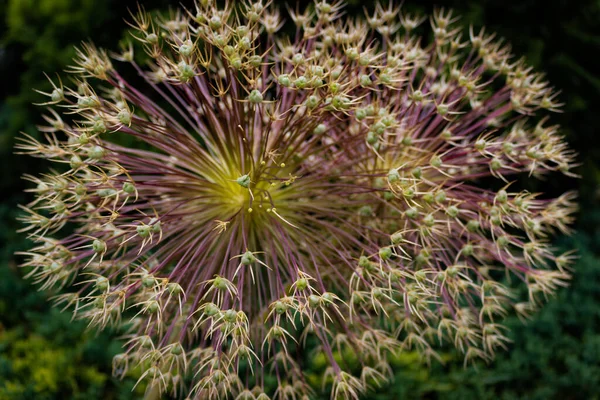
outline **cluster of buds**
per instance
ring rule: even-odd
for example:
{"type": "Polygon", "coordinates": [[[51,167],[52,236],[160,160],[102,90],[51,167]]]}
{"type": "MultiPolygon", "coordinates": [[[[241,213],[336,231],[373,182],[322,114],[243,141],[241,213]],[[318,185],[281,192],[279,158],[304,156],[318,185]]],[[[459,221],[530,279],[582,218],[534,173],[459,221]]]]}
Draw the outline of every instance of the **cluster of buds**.
{"type": "Polygon", "coordinates": [[[426,19],[405,14],[391,4],[363,18],[342,18],[342,3],[319,0],[304,11],[290,11],[296,36],[278,33],[284,22],[277,7],[254,0],[217,7],[212,0],[198,0],[195,10],[181,10],[156,19],[140,9],[131,22],[134,45],[115,55],[84,44],[71,67],[72,89],[57,80],[48,96],[44,142],[24,135],[18,150],[57,163],[54,171],[29,177],[35,199],[24,208],[24,230],[35,244],[22,264],[42,289],[63,289],[55,301],[95,326],[120,326],[128,330],[124,351],[113,360],[117,376],[137,367],[150,392],[201,399],[306,399],[314,392],[303,371],[307,345],[324,355],[323,382],[333,399],[355,399],[390,378],[389,358],[403,350],[417,351],[426,360],[437,357],[436,349],[448,342],[464,353],[465,360],[489,359],[508,342],[502,320],[507,313],[530,314],[568,280],[572,254],[555,255],[548,241],[556,231],[568,232],[575,206],[571,192],[554,199],[517,189],[514,179],[520,175],[540,177],[554,171],[573,176],[574,156],[547,118],[535,119],[540,112],[559,110],[555,93],[542,76],[511,55],[509,46],[482,31],[464,34],[449,11],[439,10],[430,18],[432,41],[428,44],[417,35],[426,19]],[[133,48],[145,50],[141,66],[133,48]]]}

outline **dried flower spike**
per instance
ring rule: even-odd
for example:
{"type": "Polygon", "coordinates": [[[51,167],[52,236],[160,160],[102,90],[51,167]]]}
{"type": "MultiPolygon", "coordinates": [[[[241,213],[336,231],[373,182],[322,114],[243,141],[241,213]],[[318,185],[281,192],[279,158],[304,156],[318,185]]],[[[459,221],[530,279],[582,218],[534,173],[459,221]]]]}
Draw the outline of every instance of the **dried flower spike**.
{"type": "Polygon", "coordinates": [[[92,45],[82,45],[69,72],[76,87],[68,88],[59,79],[43,105],[48,107],[43,143],[24,135],[18,151],[57,162],[56,170],[29,179],[35,199],[24,208],[23,230],[36,245],[25,254],[30,277],[43,288],[67,289],[56,301],[96,326],[128,326],[128,340],[114,362],[116,375],[139,366],[150,391],[200,399],[308,399],[313,390],[304,377],[301,353],[310,337],[327,361],[322,380],[334,399],[354,399],[390,378],[389,355],[410,348],[430,360],[439,344],[452,343],[470,360],[491,357],[508,342],[501,319],[512,310],[528,314],[567,282],[572,254],[554,256],[548,240],[556,230],[568,233],[575,207],[572,192],[555,199],[517,189],[512,180],[519,174],[541,177],[554,171],[572,176],[575,155],[563,141],[558,129],[535,115],[560,109],[554,92],[541,75],[510,54],[510,48],[482,30],[463,37],[452,12],[439,9],[430,20],[434,38],[429,44],[414,34],[424,19],[379,4],[367,19],[343,16],[343,3],[322,1],[290,15],[298,30],[294,38],[278,32],[285,22],[276,6],[259,1],[229,2],[221,9],[211,0],[198,0],[196,8],[154,18],[140,8],[131,21],[135,45],[112,57],[92,45]],[[144,48],[148,62],[138,66],[133,48],[144,48]],[[484,177],[497,178],[495,190],[479,184],[484,177]],[[517,296],[522,285],[530,290],[527,299],[517,296]],[[266,385],[265,375],[275,375],[276,386],[266,385]]]}

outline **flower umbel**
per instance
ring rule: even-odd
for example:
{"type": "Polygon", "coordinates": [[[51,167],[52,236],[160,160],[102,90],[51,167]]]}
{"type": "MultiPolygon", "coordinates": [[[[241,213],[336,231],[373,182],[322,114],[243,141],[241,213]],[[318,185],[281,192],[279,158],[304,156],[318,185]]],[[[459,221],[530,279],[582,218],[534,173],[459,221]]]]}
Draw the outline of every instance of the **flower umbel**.
{"type": "Polygon", "coordinates": [[[508,343],[501,319],[512,310],[526,316],[569,279],[570,254],[554,255],[548,241],[557,230],[568,233],[574,207],[572,192],[551,200],[516,188],[512,180],[519,174],[540,178],[553,171],[573,176],[574,156],[548,118],[535,119],[542,112],[559,110],[556,95],[542,76],[511,55],[509,46],[480,30],[464,38],[451,13],[440,9],[430,20],[434,38],[428,45],[415,34],[424,20],[381,5],[365,19],[342,18],[342,2],[319,1],[302,13],[290,11],[298,32],[292,38],[278,32],[284,23],[276,6],[255,1],[218,8],[211,0],[199,0],[195,10],[183,10],[155,19],[140,9],[131,24],[137,45],[111,57],[122,67],[118,71],[106,52],[88,44],[81,47],[71,71],[75,88],[55,84],[48,96],[44,144],[27,135],[18,146],[21,152],[57,162],[57,171],[25,178],[33,182],[35,199],[25,207],[24,230],[35,243],[23,264],[42,289],[63,288],[56,301],[96,326],[126,326],[129,340],[114,361],[115,373],[122,376],[131,367],[140,366],[150,389],[196,398],[281,399],[308,398],[312,390],[303,375],[301,351],[310,339],[329,363],[323,376],[332,398],[356,398],[390,378],[389,356],[405,349],[417,350],[426,360],[436,356],[435,347],[449,342],[465,353],[465,360],[489,359],[508,343]],[[143,47],[147,62],[138,66],[133,48],[143,47]],[[265,375],[275,375],[276,387],[265,385],[265,375]],[[521,287],[528,288],[529,298],[518,298],[521,287]]]}

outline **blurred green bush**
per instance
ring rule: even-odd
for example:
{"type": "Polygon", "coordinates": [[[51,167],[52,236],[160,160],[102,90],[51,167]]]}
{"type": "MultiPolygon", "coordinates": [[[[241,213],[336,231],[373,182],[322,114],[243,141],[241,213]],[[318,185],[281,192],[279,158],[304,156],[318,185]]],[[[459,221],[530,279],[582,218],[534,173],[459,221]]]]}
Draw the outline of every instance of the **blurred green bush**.
{"type": "MultiPolygon", "coordinates": [[[[581,0],[574,4],[565,1],[519,0],[438,0],[422,0],[404,5],[408,9],[430,13],[435,5],[454,8],[466,24],[485,25],[512,43],[515,53],[526,55],[528,62],[547,72],[549,81],[562,90],[565,113],[552,119],[561,124],[572,145],[580,154],[582,180],[560,178],[544,184],[544,191],[562,192],[567,188],[579,190],[583,217],[578,224],[578,234],[571,238],[563,238],[558,245],[563,249],[578,248],[580,256],[571,287],[562,291],[541,312],[525,324],[515,319],[510,320],[512,344],[508,352],[499,354],[494,363],[464,368],[458,356],[451,352],[444,354],[445,364],[422,365],[412,353],[400,353],[395,361],[395,380],[370,398],[375,400],[408,399],[595,399],[600,398],[600,218],[598,203],[600,147],[596,138],[600,123],[600,60],[591,56],[600,52],[600,33],[596,31],[600,16],[600,1],[581,0]]],[[[26,202],[22,190],[25,186],[18,175],[40,171],[41,163],[13,155],[14,140],[19,131],[35,134],[35,126],[40,120],[39,109],[31,104],[41,99],[32,89],[46,90],[49,86],[43,72],[63,71],[73,55],[73,45],[90,38],[98,45],[114,49],[122,37],[127,8],[136,8],[136,0],[6,0],[0,3],[0,76],[4,77],[0,95],[0,192],[5,196],[0,208],[0,400],[44,399],[134,399],[142,397],[143,387],[132,391],[135,379],[116,380],[111,377],[111,358],[120,348],[113,332],[98,333],[86,331],[83,323],[70,321],[70,315],[51,308],[47,294],[37,292],[22,276],[13,253],[28,246],[18,233],[16,204],[26,202]]],[[[309,369],[320,369],[319,359],[316,355],[308,364],[308,376],[318,388],[321,383],[309,369]]],[[[164,0],[147,0],[142,2],[148,9],[165,8],[174,3],[164,0]]],[[[349,0],[348,13],[361,13],[363,4],[349,0]]]]}

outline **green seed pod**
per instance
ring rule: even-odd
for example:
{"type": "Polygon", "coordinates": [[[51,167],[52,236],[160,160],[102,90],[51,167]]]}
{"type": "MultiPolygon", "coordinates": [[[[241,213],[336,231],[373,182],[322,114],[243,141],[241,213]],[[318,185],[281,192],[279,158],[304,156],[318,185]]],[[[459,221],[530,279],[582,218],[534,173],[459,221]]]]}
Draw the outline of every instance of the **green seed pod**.
{"type": "Polygon", "coordinates": [[[299,291],[301,291],[305,290],[308,286],[309,281],[305,278],[301,278],[296,281],[296,289],[299,291]]]}
{"type": "Polygon", "coordinates": [[[502,148],[503,152],[507,154],[511,154],[512,153],[514,149],[514,145],[511,143],[507,141],[502,144],[502,148]]]}
{"type": "Polygon", "coordinates": [[[337,82],[331,82],[329,85],[329,90],[330,90],[332,94],[337,94],[341,88],[341,85],[337,82]]]}
{"type": "Polygon", "coordinates": [[[456,206],[452,205],[453,206],[449,206],[446,210],[447,215],[451,217],[451,218],[455,218],[457,217],[459,213],[459,209],[456,206]]]}
{"type": "Polygon", "coordinates": [[[491,170],[496,171],[500,170],[503,166],[502,161],[496,158],[493,158],[489,163],[491,170]]]}
{"type": "Polygon", "coordinates": [[[384,72],[382,72],[379,76],[379,81],[385,85],[391,85],[392,83],[392,78],[388,73],[384,72]]]}
{"type": "Polygon", "coordinates": [[[249,30],[248,26],[244,25],[241,25],[236,28],[236,34],[241,37],[242,37],[246,36],[249,32],[249,30]]]}
{"type": "Polygon", "coordinates": [[[422,200],[428,204],[432,204],[434,201],[434,196],[431,192],[427,192],[422,195],[422,200]]]}
{"type": "Polygon", "coordinates": [[[88,143],[89,143],[89,139],[88,135],[84,132],[79,135],[77,139],[79,143],[79,144],[84,145],[88,143]]]}
{"type": "Polygon", "coordinates": [[[289,76],[290,75],[284,74],[280,75],[279,74],[278,80],[279,84],[285,87],[290,87],[292,84],[292,82],[289,76]]]}
{"type": "Polygon", "coordinates": [[[252,252],[248,251],[244,253],[241,258],[241,264],[244,265],[249,265],[253,264],[256,260],[256,257],[254,256],[252,252]]]}
{"type": "Polygon", "coordinates": [[[179,79],[181,82],[186,83],[193,79],[196,75],[193,67],[185,62],[181,60],[178,64],[179,79]]]}
{"type": "Polygon", "coordinates": [[[252,67],[257,68],[259,67],[263,64],[263,60],[261,56],[259,55],[251,55],[248,59],[248,61],[252,67]]]}
{"type": "Polygon", "coordinates": [[[462,247],[461,252],[464,256],[468,257],[472,256],[474,252],[474,248],[472,244],[469,243],[462,247]]]}
{"type": "Polygon", "coordinates": [[[144,239],[150,236],[150,233],[151,227],[147,225],[141,225],[136,227],[136,231],[139,236],[144,239]]]}
{"type": "Polygon", "coordinates": [[[370,130],[367,134],[366,142],[370,145],[375,145],[378,141],[379,140],[378,136],[375,132],[371,131],[370,130]]]}
{"type": "Polygon", "coordinates": [[[74,190],[76,195],[78,196],[82,196],[86,194],[87,190],[86,186],[82,184],[77,184],[74,190]]]}
{"type": "Polygon", "coordinates": [[[129,110],[125,109],[121,109],[117,114],[117,118],[121,124],[129,126],[131,124],[132,116],[129,110]]]}
{"type": "Polygon", "coordinates": [[[337,95],[332,98],[332,102],[331,103],[334,108],[339,109],[344,109],[348,108],[349,103],[349,99],[345,96],[337,95]]]}
{"type": "Polygon", "coordinates": [[[141,347],[144,348],[151,348],[153,347],[153,343],[152,339],[148,336],[144,336],[140,338],[139,342],[141,347]]]}
{"type": "Polygon", "coordinates": [[[379,255],[382,260],[390,260],[393,254],[391,247],[384,247],[379,249],[379,255]]]}
{"type": "Polygon", "coordinates": [[[317,307],[320,303],[320,297],[316,295],[313,294],[308,297],[308,302],[311,307],[317,307]]]}
{"type": "Polygon", "coordinates": [[[53,274],[56,273],[62,269],[62,264],[54,261],[52,263],[44,267],[44,270],[49,273],[53,274]]]}
{"type": "Polygon", "coordinates": [[[242,60],[238,55],[234,55],[230,57],[230,61],[229,59],[232,68],[237,70],[241,69],[243,65],[242,60]]]}
{"type": "Polygon", "coordinates": [[[439,156],[435,155],[433,156],[432,156],[430,161],[430,165],[435,168],[440,168],[442,165],[442,160],[439,156]]]}
{"type": "Polygon", "coordinates": [[[485,140],[483,139],[479,139],[475,142],[474,147],[477,151],[484,151],[487,144],[485,140]]]}
{"type": "Polygon", "coordinates": [[[382,135],[385,133],[386,127],[382,122],[378,122],[374,124],[371,129],[372,130],[378,135],[382,135]]]}
{"type": "Polygon", "coordinates": [[[221,28],[223,24],[221,18],[217,15],[213,15],[215,16],[212,16],[209,22],[209,27],[213,30],[217,30],[221,28]]]}
{"type": "Polygon", "coordinates": [[[106,243],[103,241],[99,239],[95,239],[92,244],[92,248],[94,252],[99,253],[103,253],[106,251],[107,247],[106,243]]]}
{"type": "Polygon", "coordinates": [[[63,213],[66,209],[66,205],[61,201],[57,200],[58,201],[55,201],[52,208],[55,213],[59,214],[63,213]]]}
{"type": "Polygon", "coordinates": [[[171,282],[167,284],[167,289],[171,295],[180,295],[182,292],[183,294],[183,289],[179,284],[174,282],[171,282]]]}
{"type": "Polygon", "coordinates": [[[142,286],[146,288],[150,288],[154,287],[156,283],[156,279],[151,275],[150,274],[146,274],[146,275],[142,277],[142,286]]]}
{"type": "Polygon", "coordinates": [[[443,282],[445,280],[446,276],[444,272],[441,271],[436,274],[436,280],[439,282],[443,282]]]}
{"type": "Polygon", "coordinates": [[[373,298],[378,299],[376,300],[381,300],[385,298],[385,291],[381,288],[374,288],[372,292],[373,298]]]}
{"type": "Polygon", "coordinates": [[[307,87],[308,83],[308,82],[307,78],[303,76],[299,76],[294,82],[294,86],[299,89],[303,89],[307,87]]]}
{"type": "Polygon", "coordinates": [[[237,317],[237,312],[231,308],[223,313],[223,319],[227,322],[232,323],[236,321],[237,317]]]}
{"type": "Polygon", "coordinates": [[[367,257],[365,256],[360,256],[358,264],[361,268],[365,268],[369,267],[371,263],[367,257]]]}
{"type": "Polygon", "coordinates": [[[213,303],[207,303],[204,308],[204,314],[208,316],[208,317],[212,317],[216,315],[221,312],[221,311],[218,306],[213,303]]]}
{"type": "Polygon", "coordinates": [[[360,121],[366,118],[367,114],[367,112],[365,109],[361,108],[355,111],[355,118],[359,121],[360,121]]]}
{"type": "Polygon", "coordinates": [[[194,46],[191,40],[187,40],[182,44],[180,45],[178,50],[181,55],[185,57],[186,57],[190,56],[193,52],[194,50],[194,46]]]}
{"type": "Polygon", "coordinates": [[[413,101],[418,102],[422,101],[424,97],[422,92],[419,90],[415,90],[412,95],[412,99],[413,101]]]}
{"type": "Polygon", "coordinates": [[[509,236],[503,235],[499,237],[498,237],[496,241],[497,245],[502,248],[504,248],[508,245],[510,241],[508,237],[509,236]]]}
{"type": "Polygon", "coordinates": [[[255,11],[249,11],[246,16],[247,17],[249,22],[254,23],[258,22],[260,19],[260,13],[258,13],[255,11]]]}
{"type": "Polygon", "coordinates": [[[501,204],[505,204],[508,200],[508,195],[506,191],[502,189],[503,190],[498,191],[497,195],[496,196],[496,201],[501,204]]]}
{"type": "Polygon", "coordinates": [[[256,104],[261,103],[263,100],[263,96],[261,92],[259,90],[255,89],[251,91],[248,98],[251,103],[256,104]]]}
{"type": "Polygon", "coordinates": [[[474,220],[474,219],[468,221],[466,227],[469,232],[475,232],[480,228],[480,224],[478,220],[474,220]]]}
{"type": "Polygon", "coordinates": [[[334,296],[331,294],[333,293],[326,292],[322,294],[321,299],[325,306],[333,303],[334,299],[334,296]]]}
{"type": "Polygon", "coordinates": [[[418,217],[419,213],[419,211],[415,208],[414,207],[407,209],[405,212],[405,216],[410,219],[414,219],[418,217]]]}
{"type": "Polygon", "coordinates": [[[388,173],[388,174],[387,178],[389,183],[395,183],[399,181],[400,179],[400,175],[397,169],[391,169],[388,173]]]}
{"type": "Polygon", "coordinates": [[[313,131],[314,134],[316,135],[320,135],[326,132],[326,126],[323,124],[319,124],[313,131]]]}
{"type": "Polygon", "coordinates": [[[73,155],[70,160],[70,167],[75,170],[79,168],[83,165],[83,161],[81,159],[78,155],[73,155]]]}
{"type": "Polygon", "coordinates": [[[397,245],[401,243],[402,242],[404,238],[402,233],[398,232],[396,232],[390,236],[390,239],[393,245],[397,245]]]}
{"type": "Polygon", "coordinates": [[[432,214],[428,214],[423,218],[423,222],[426,226],[431,227],[435,224],[435,219],[433,215],[432,214]]]}
{"type": "Polygon", "coordinates": [[[146,309],[148,313],[152,314],[156,313],[160,309],[160,305],[159,304],[156,300],[151,300],[146,307],[146,309]]]}
{"type": "Polygon", "coordinates": [[[359,64],[362,66],[366,66],[370,64],[371,62],[371,58],[368,54],[364,53],[360,55],[359,60],[359,64]]]}
{"type": "Polygon", "coordinates": [[[300,65],[304,63],[304,58],[303,54],[297,53],[298,54],[294,54],[291,60],[293,65],[300,65]]]}
{"type": "Polygon", "coordinates": [[[437,106],[436,109],[439,115],[444,116],[448,114],[449,110],[449,109],[448,105],[442,104],[441,104],[437,106]]]}
{"type": "Polygon", "coordinates": [[[442,131],[440,135],[440,138],[447,141],[452,139],[452,133],[450,130],[446,129],[442,131]]]}
{"type": "Polygon", "coordinates": [[[100,309],[104,309],[106,303],[104,298],[102,297],[98,297],[94,300],[93,304],[95,308],[100,309]]]}
{"type": "Polygon", "coordinates": [[[77,103],[79,108],[93,108],[99,106],[100,104],[98,100],[90,96],[81,96],[83,97],[79,97],[77,103]]]}
{"type": "Polygon", "coordinates": [[[171,348],[170,353],[173,355],[178,356],[182,354],[183,354],[184,350],[183,345],[182,347],[181,343],[174,343],[172,347],[171,348]]]}
{"type": "Polygon", "coordinates": [[[157,44],[158,42],[158,36],[154,33],[148,33],[150,34],[146,34],[145,39],[148,43],[153,44],[157,44]]]}
{"type": "Polygon", "coordinates": [[[441,190],[438,190],[435,195],[435,201],[438,203],[442,203],[446,201],[446,195],[445,191],[441,190]]]}
{"type": "Polygon", "coordinates": [[[250,38],[246,37],[244,37],[240,39],[238,43],[238,49],[244,51],[250,48],[252,44],[250,38]]]}
{"type": "Polygon", "coordinates": [[[104,122],[101,118],[96,118],[92,126],[92,132],[95,134],[100,134],[106,132],[106,126],[104,122]]]}
{"type": "Polygon", "coordinates": [[[125,193],[130,194],[136,193],[135,192],[136,189],[134,184],[130,182],[125,182],[122,187],[122,189],[125,193]]]}
{"type": "Polygon", "coordinates": [[[459,272],[459,269],[455,266],[451,266],[446,269],[446,273],[448,277],[453,278],[457,276],[459,272]]]}
{"type": "Polygon", "coordinates": [[[366,87],[371,86],[372,82],[370,76],[365,74],[366,75],[361,75],[360,80],[360,85],[366,87]]]}
{"type": "Polygon", "coordinates": [[[109,280],[105,277],[101,276],[97,278],[95,282],[95,286],[98,291],[103,292],[107,291],[109,287],[109,280]]]}
{"type": "Polygon", "coordinates": [[[357,60],[359,57],[359,53],[357,49],[353,47],[346,49],[345,54],[348,58],[349,59],[353,61],[357,60]]]}
{"type": "Polygon", "coordinates": [[[213,286],[219,290],[223,291],[227,289],[228,288],[227,281],[227,280],[221,277],[217,276],[214,280],[213,282],[213,286]]]}
{"type": "MultiPolygon", "coordinates": [[[[251,355],[250,350],[247,346],[243,345],[240,345],[237,350],[237,354],[242,358],[247,358],[251,355]]],[[[250,399],[254,399],[254,396],[250,397],[248,398],[250,399]]]]}
{"type": "Polygon", "coordinates": [[[365,298],[363,294],[356,291],[351,294],[353,304],[358,305],[364,302],[365,300],[365,298]]]}
{"type": "Polygon", "coordinates": [[[103,158],[105,155],[105,149],[99,146],[94,146],[88,149],[88,157],[95,160],[99,160],[103,158]]]}
{"type": "Polygon", "coordinates": [[[245,188],[248,188],[250,185],[251,181],[249,175],[246,174],[241,176],[236,179],[236,183],[241,186],[245,188]]]}
{"type": "Polygon", "coordinates": [[[327,3],[324,0],[323,2],[317,3],[317,8],[319,12],[324,14],[328,14],[332,12],[332,8],[331,4],[327,3]]]}
{"type": "Polygon", "coordinates": [[[284,314],[287,311],[288,307],[284,302],[280,301],[276,301],[273,308],[274,308],[275,312],[280,315],[284,314]]]}
{"type": "Polygon", "coordinates": [[[95,192],[99,195],[97,196],[104,198],[113,196],[117,193],[116,190],[115,190],[111,188],[102,188],[104,189],[99,189],[95,192]]]}
{"type": "Polygon", "coordinates": [[[415,258],[415,262],[417,266],[422,266],[428,264],[430,256],[429,252],[425,250],[421,250],[417,255],[415,258]]]}
{"type": "Polygon", "coordinates": [[[225,45],[223,49],[223,53],[229,57],[230,57],[235,53],[235,49],[233,46],[229,45],[225,45]]]}
{"type": "Polygon", "coordinates": [[[318,106],[319,102],[319,97],[315,95],[312,95],[308,97],[306,101],[306,106],[311,109],[313,109],[318,106]]]}
{"type": "Polygon", "coordinates": [[[316,77],[312,77],[310,81],[310,87],[314,88],[318,88],[324,85],[322,78],[318,77],[314,76],[316,77]]]}
{"type": "Polygon", "coordinates": [[[63,100],[64,100],[64,92],[62,89],[58,88],[57,88],[53,90],[51,94],[51,101],[54,102],[59,102],[63,100]]]}

